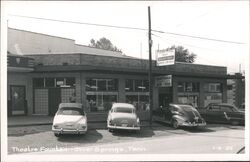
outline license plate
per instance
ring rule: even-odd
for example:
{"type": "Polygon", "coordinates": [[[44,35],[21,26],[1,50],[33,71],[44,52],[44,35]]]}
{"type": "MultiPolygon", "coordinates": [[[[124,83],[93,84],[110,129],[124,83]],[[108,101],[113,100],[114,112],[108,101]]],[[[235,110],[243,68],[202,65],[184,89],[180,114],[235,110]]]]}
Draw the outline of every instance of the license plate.
{"type": "Polygon", "coordinates": [[[122,124],[122,127],[127,127],[127,124],[122,124]]]}

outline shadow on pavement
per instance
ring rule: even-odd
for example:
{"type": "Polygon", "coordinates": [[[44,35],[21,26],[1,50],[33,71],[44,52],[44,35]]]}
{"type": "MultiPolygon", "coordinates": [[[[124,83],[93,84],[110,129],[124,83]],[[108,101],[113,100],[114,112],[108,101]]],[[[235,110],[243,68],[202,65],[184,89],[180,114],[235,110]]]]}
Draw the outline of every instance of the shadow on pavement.
{"type": "Polygon", "coordinates": [[[206,127],[192,127],[188,128],[182,128],[183,130],[193,133],[200,133],[211,132],[215,132],[215,130],[210,129],[206,127]]]}
{"type": "Polygon", "coordinates": [[[162,124],[160,125],[164,127],[157,127],[153,129],[158,130],[171,130],[173,131],[178,130],[182,130],[187,132],[196,133],[212,132],[215,132],[215,130],[209,129],[207,126],[203,127],[180,127],[177,129],[173,128],[170,124],[163,122],[158,121],[157,123],[162,124]]]}
{"type": "Polygon", "coordinates": [[[71,134],[67,134],[61,135],[61,136],[56,139],[61,142],[74,143],[94,143],[99,140],[103,138],[102,134],[96,131],[96,130],[93,130],[89,131],[85,134],[79,135],[71,134]]]}
{"type": "Polygon", "coordinates": [[[140,138],[151,137],[155,135],[154,131],[151,129],[145,129],[143,127],[140,131],[136,131],[122,130],[113,130],[112,134],[115,136],[124,137],[133,137],[140,138]]]}

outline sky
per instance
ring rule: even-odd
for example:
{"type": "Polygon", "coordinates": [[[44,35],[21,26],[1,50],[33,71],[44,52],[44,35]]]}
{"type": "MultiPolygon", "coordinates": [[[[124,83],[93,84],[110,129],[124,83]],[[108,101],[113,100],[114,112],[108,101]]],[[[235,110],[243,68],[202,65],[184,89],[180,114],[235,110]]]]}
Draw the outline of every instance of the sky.
{"type": "Polygon", "coordinates": [[[155,51],[158,49],[164,49],[174,45],[180,45],[197,55],[195,63],[200,64],[224,66],[228,67],[228,73],[240,72],[244,71],[249,63],[249,1],[159,1],[155,2],[149,1],[122,1],[118,2],[112,1],[97,2],[83,1],[56,1],[52,2],[46,1],[4,1],[1,7],[5,20],[8,20],[8,27],[73,39],[79,44],[88,45],[92,38],[96,40],[106,37],[126,55],[146,59],[148,59],[148,30],[136,30],[85,25],[81,24],[50,21],[25,18],[13,16],[14,15],[30,16],[34,17],[86,23],[100,24],[148,29],[148,6],[150,6],[151,12],[151,24],[152,30],[174,33],[207,38],[235,42],[240,43],[229,43],[218,41],[214,41],[203,39],[199,39],[156,32],[152,32],[152,38],[153,42],[152,53],[153,59],[155,59],[155,51]]]}

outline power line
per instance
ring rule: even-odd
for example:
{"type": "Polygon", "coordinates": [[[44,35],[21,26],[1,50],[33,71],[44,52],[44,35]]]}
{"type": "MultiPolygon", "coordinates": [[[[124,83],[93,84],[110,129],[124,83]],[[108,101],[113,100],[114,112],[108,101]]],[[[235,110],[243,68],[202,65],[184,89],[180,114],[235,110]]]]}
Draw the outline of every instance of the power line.
{"type": "MultiPolygon", "coordinates": [[[[51,21],[61,22],[66,23],[70,23],[86,25],[99,26],[103,27],[107,27],[123,29],[140,30],[146,31],[149,29],[134,27],[119,26],[111,25],[102,24],[92,23],[87,23],[75,21],[70,21],[54,19],[44,18],[35,17],[29,16],[17,15],[13,14],[9,14],[9,16],[21,17],[26,18],[42,20],[51,21]]],[[[158,30],[154,30],[152,29],[151,31],[163,34],[177,35],[178,36],[186,37],[198,39],[213,41],[221,42],[226,43],[240,44],[244,44],[246,43],[231,41],[223,40],[210,38],[198,36],[189,35],[176,33],[163,31],[158,30]]]]}
{"type": "Polygon", "coordinates": [[[134,27],[119,26],[111,25],[100,24],[92,23],[87,23],[75,21],[71,21],[61,20],[55,19],[43,18],[28,16],[17,15],[9,14],[11,16],[20,17],[33,19],[44,20],[49,21],[53,21],[67,23],[80,24],[85,25],[98,26],[107,27],[118,28],[127,29],[138,30],[142,30],[146,31],[149,29],[146,29],[134,27]]]}
{"type": "Polygon", "coordinates": [[[170,42],[174,42],[184,45],[191,47],[202,49],[212,51],[220,52],[220,51],[212,49],[201,47],[188,44],[184,43],[174,40],[167,39],[162,37],[155,34],[151,34],[154,36],[160,38],[164,41],[170,42]]]}
{"type": "MultiPolygon", "coordinates": [[[[174,33],[170,32],[160,31],[154,31],[156,32],[162,33],[165,34],[175,35],[180,36],[193,38],[206,40],[213,41],[221,42],[226,43],[240,44],[244,44],[246,43],[231,41],[217,39],[207,38],[205,37],[195,36],[183,34],[174,33]]],[[[155,30],[151,30],[153,31],[155,30]]]]}

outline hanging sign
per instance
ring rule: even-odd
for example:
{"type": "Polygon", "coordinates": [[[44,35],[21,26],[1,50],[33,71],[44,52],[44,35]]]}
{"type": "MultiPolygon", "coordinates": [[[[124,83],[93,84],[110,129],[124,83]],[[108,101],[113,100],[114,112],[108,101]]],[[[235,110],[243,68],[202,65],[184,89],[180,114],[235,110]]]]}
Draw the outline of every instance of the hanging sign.
{"type": "Polygon", "coordinates": [[[171,50],[166,49],[162,50],[157,50],[156,52],[156,56],[157,66],[161,66],[172,65],[175,63],[175,49],[171,50]]]}

